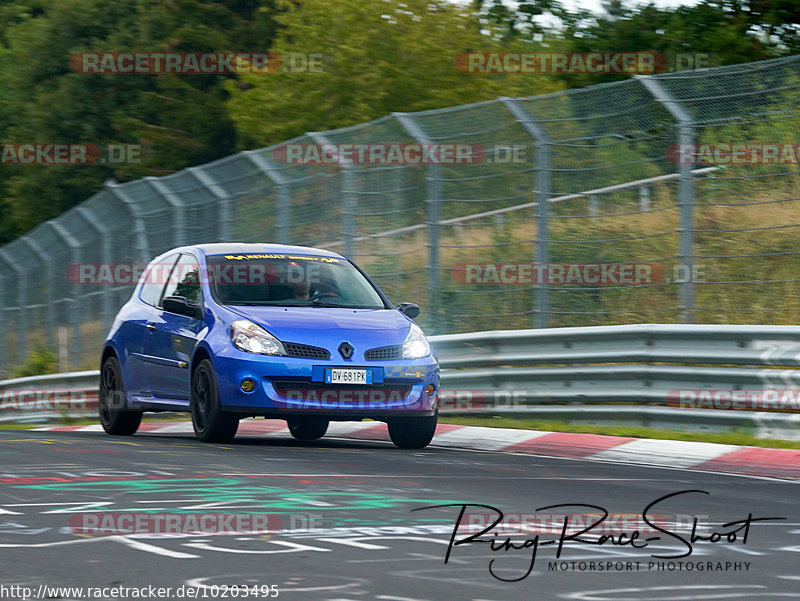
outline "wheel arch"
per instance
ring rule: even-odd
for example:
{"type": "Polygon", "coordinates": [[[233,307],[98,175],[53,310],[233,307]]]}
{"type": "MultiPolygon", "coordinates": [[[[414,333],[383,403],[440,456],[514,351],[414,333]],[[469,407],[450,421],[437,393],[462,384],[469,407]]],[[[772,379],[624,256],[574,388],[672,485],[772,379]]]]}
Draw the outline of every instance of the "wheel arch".
{"type": "Polygon", "coordinates": [[[114,356],[119,362],[119,356],[116,350],[112,345],[108,344],[104,348],[102,352],[100,366],[102,369],[102,366],[109,357],[114,356]]]}
{"type": "Polygon", "coordinates": [[[211,351],[204,345],[199,345],[195,351],[192,358],[191,365],[190,373],[193,377],[195,371],[197,367],[203,360],[208,359],[211,363],[213,367],[214,362],[211,351]]]}

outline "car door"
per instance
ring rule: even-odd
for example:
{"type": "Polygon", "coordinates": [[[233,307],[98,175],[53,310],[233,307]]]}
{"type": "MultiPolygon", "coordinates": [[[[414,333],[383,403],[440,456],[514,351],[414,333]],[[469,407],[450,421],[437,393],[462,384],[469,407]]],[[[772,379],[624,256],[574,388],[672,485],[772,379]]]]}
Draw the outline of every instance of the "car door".
{"type": "Polygon", "coordinates": [[[163,309],[162,303],[164,298],[171,296],[185,297],[190,304],[202,305],[202,295],[199,277],[200,269],[199,260],[190,254],[181,254],[168,280],[159,302],[146,326],[147,331],[144,344],[144,354],[148,356],[147,377],[151,391],[156,400],[166,400],[188,406],[190,395],[190,365],[191,357],[199,332],[205,327],[204,320],[169,312],[163,309]]]}
{"type": "Polygon", "coordinates": [[[124,374],[125,387],[131,397],[147,398],[152,396],[147,376],[149,361],[144,349],[144,343],[150,333],[147,327],[152,320],[154,312],[160,301],[167,279],[179,257],[179,253],[175,253],[149,264],[144,275],[144,282],[132,304],[123,327],[125,331],[124,374]]]}

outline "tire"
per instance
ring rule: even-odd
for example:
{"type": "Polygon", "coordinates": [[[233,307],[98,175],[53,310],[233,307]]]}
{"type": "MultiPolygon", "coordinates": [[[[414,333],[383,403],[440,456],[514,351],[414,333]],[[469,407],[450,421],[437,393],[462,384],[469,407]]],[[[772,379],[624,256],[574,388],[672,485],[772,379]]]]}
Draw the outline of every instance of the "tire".
{"type": "Polygon", "coordinates": [[[126,408],[125,396],[119,361],[115,356],[110,356],[104,362],[101,369],[99,390],[98,413],[101,424],[106,433],[111,435],[128,436],[133,434],[137,431],[142,419],[142,411],[133,410],[126,408]]]}
{"type": "Polygon", "coordinates": [[[193,427],[198,440],[205,442],[228,443],[234,438],[239,424],[239,415],[222,411],[216,379],[212,364],[208,359],[204,359],[192,373],[190,407],[193,427]]]}
{"type": "Polygon", "coordinates": [[[287,425],[291,434],[295,439],[308,441],[312,440],[316,440],[324,436],[329,426],[329,420],[317,417],[295,417],[287,419],[287,425]]]}
{"type": "Polygon", "coordinates": [[[430,443],[434,436],[438,419],[438,410],[433,416],[425,417],[401,417],[391,418],[388,422],[388,428],[390,437],[395,446],[402,449],[418,449],[425,448],[430,443]]]}

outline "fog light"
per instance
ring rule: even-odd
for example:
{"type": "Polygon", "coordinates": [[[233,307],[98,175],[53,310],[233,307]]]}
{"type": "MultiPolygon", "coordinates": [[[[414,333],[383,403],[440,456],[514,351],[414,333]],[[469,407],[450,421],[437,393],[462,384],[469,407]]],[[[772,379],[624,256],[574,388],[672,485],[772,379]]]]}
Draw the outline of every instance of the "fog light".
{"type": "Polygon", "coordinates": [[[432,384],[428,384],[425,390],[426,394],[430,397],[434,395],[435,391],[435,386],[432,384]]]}
{"type": "Polygon", "coordinates": [[[246,379],[242,381],[241,386],[242,391],[246,392],[250,392],[254,390],[256,386],[256,382],[252,379],[246,379]]]}

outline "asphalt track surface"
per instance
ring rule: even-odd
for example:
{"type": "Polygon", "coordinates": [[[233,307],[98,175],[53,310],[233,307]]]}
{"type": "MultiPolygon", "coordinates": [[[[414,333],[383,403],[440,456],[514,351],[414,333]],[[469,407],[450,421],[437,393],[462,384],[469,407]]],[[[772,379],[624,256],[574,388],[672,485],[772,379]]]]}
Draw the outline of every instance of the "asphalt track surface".
{"type": "MultiPolygon", "coordinates": [[[[420,451],[402,451],[385,442],[326,439],[307,444],[276,436],[240,436],[230,445],[201,444],[186,434],[144,434],[118,439],[94,432],[0,431],[0,585],[79,587],[172,587],[170,599],[187,599],[175,590],[182,586],[195,587],[195,599],[268,598],[262,585],[277,585],[279,600],[476,601],[530,599],[572,599],[588,601],[800,598],[800,484],[790,481],[511,454],[430,448],[420,451]],[[277,533],[84,535],[70,528],[85,513],[269,514],[277,533]],[[641,538],[661,536],[643,548],[565,540],[557,565],[555,556],[561,516],[567,512],[598,511],[579,507],[535,511],[545,505],[593,504],[613,514],[627,514],[616,530],[601,525],[585,536],[644,528],[641,538]],[[648,504],[668,494],[700,489],[662,501],[649,512],[665,530],[689,539],[689,516],[697,516],[702,536],[736,529],[720,525],[752,517],[782,517],[786,520],[751,523],[745,544],[740,529],[734,542],[695,541],[690,557],[658,560],[651,555],[682,555],[689,547],[672,535],[649,529],[639,518],[648,504]],[[505,512],[509,526],[482,535],[488,541],[449,546],[476,531],[453,532],[461,504],[485,504],[505,512]],[[515,516],[526,516],[528,531],[515,530],[515,516]],[[538,532],[540,545],[529,576],[533,544],[538,532]],[[507,536],[517,545],[520,549],[501,548],[507,536]],[[419,508],[445,504],[454,506],[413,511],[419,508]]],[[[0,598],[13,599],[12,588],[0,589],[0,598]]],[[[468,508],[466,512],[489,514],[490,509],[468,508]]]]}

